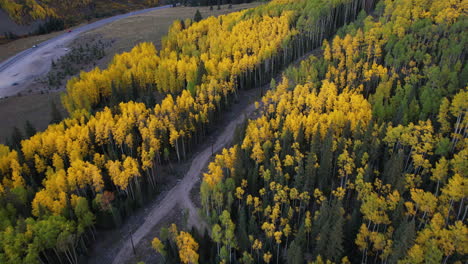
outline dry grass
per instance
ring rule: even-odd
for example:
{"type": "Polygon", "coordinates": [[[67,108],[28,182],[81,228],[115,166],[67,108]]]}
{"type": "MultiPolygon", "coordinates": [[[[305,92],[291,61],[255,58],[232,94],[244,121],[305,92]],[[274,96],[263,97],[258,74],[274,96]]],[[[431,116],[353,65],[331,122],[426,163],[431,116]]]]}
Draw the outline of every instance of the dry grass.
{"type": "Polygon", "coordinates": [[[6,138],[10,137],[14,127],[18,127],[24,133],[24,125],[28,119],[38,131],[44,130],[48,125],[51,119],[51,102],[54,101],[61,111],[64,116],[66,111],[61,106],[59,93],[51,93],[49,94],[33,94],[19,97],[17,96],[0,100],[0,118],[1,122],[0,131],[0,143],[5,143],[6,138]]]}

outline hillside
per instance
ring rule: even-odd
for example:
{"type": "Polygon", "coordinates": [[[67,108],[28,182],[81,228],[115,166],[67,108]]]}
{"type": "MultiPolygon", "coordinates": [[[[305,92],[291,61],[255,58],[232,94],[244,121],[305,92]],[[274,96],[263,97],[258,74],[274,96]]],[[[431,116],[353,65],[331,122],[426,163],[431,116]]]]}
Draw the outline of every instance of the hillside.
{"type": "Polygon", "coordinates": [[[139,43],[129,51],[115,55],[109,64],[82,72],[68,81],[61,99],[69,117],[28,138],[0,148],[0,263],[79,263],[86,260],[100,230],[125,228],[126,233],[109,250],[114,264],[148,259],[166,263],[465,263],[468,255],[468,229],[466,225],[468,188],[467,110],[468,104],[466,51],[468,32],[466,0],[441,1],[381,0],[274,0],[258,7],[195,21],[191,19],[175,20],[157,48],[152,41],[139,43]],[[121,224],[156,196],[158,202],[147,212],[139,212],[136,229],[121,224]],[[166,192],[161,193],[167,177],[173,177],[189,163],[183,178],[166,192]],[[154,254],[155,259],[136,255],[133,241],[146,243],[145,254],[154,254]],[[251,105],[249,91],[259,91],[259,100],[251,105]],[[200,176],[200,192],[190,193],[200,176]]]}
{"type": "Polygon", "coordinates": [[[50,18],[56,18],[64,20],[66,25],[70,26],[89,18],[98,17],[109,16],[113,14],[126,12],[137,9],[142,9],[146,7],[155,6],[159,4],[159,0],[131,1],[90,0],[64,1],[66,0],[36,1],[7,0],[0,0],[0,8],[4,10],[17,24],[28,24],[37,20],[44,20],[50,18]]]}
{"type": "Polygon", "coordinates": [[[17,35],[26,35],[37,30],[38,27],[41,22],[39,20],[34,23],[32,23],[28,25],[22,25],[18,24],[14,21],[11,18],[5,10],[1,9],[0,10],[0,31],[2,36],[6,34],[6,32],[10,32],[17,35]]]}

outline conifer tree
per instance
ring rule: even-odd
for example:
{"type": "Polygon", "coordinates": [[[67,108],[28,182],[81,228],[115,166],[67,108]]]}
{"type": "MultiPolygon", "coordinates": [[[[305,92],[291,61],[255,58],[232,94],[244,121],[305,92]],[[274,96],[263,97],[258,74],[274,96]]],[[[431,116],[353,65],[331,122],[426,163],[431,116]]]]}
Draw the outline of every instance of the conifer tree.
{"type": "Polygon", "coordinates": [[[199,10],[197,8],[197,10],[194,16],[194,21],[196,22],[200,22],[203,18],[199,10]]]}

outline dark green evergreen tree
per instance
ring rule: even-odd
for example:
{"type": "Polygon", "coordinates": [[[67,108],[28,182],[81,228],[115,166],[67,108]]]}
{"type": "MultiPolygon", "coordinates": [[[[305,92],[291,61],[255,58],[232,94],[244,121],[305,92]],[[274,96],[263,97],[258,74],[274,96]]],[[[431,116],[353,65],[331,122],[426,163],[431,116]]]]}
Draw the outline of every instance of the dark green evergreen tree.
{"type": "Polygon", "coordinates": [[[293,241],[290,245],[287,252],[287,264],[300,264],[304,263],[304,259],[303,254],[301,247],[301,245],[298,245],[297,241],[293,241]]]}
{"type": "Polygon", "coordinates": [[[55,124],[61,122],[63,119],[62,115],[59,110],[54,101],[51,101],[51,119],[50,124],[55,124]]]}
{"type": "Polygon", "coordinates": [[[238,246],[244,251],[250,250],[249,249],[250,244],[249,242],[247,226],[247,217],[246,212],[244,207],[240,209],[240,210],[237,223],[238,227],[236,231],[236,235],[238,239],[238,246]]]}
{"type": "Polygon", "coordinates": [[[315,240],[314,257],[319,255],[324,256],[333,261],[336,262],[340,261],[344,250],[343,247],[343,226],[344,224],[343,209],[341,201],[335,200],[330,202],[332,205],[327,202],[323,203],[318,217],[314,225],[313,237],[315,240]]]}
{"type": "Polygon", "coordinates": [[[197,22],[201,21],[203,18],[199,10],[197,8],[197,10],[194,16],[194,21],[197,22]]]}
{"type": "Polygon", "coordinates": [[[321,190],[330,191],[330,185],[329,183],[331,178],[333,155],[333,149],[332,151],[333,143],[333,132],[331,128],[330,128],[327,133],[321,149],[320,162],[320,166],[318,170],[319,187],[321,190]]]}
{"type": "Polygon", "coordinates": [[[414,219],[411,221],[404,221],[399,224],[395,232],[395,236],[393,248],[391,256],[389,258],[389,263],[396,263],[405,256],[408,249],[413,245],[416,233],[415,232],[415,223],[414,219]]]}
{"type": "Polygon", "coordinates": [[[37,130],[35,128],[28,119],[25,123],[24,129],[26,138],[29,138],[36,134],[37,130]]]}
{"type": "Polygon", "coordinates": [[[21,147],[21,141],[23,138],[23,136],[20,130],[20,129],[15,126],[11,135],[10,140],[11,147],[17,150],[19,150],[21,147]]]}

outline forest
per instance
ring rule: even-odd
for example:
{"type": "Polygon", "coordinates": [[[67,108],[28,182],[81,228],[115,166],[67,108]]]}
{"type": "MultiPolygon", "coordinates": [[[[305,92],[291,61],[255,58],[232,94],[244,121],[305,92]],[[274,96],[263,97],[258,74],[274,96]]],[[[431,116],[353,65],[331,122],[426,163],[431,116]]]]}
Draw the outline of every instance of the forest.
{"type": "MultiPolygon", "coordinates": [[[[234,4],[249,3],[254,1],[252,0],[183,0],[177,2],[181,4],[188,6],[216,6],[228,4],[234,4]]],[[[269,1],[267,0],[261,0],[264,1],[269,1]]]]}
{"type": "MultiPolygon", "coordinates": [[[[63,22],[69,27],[80,22],[85,19],[89,19],[92,17],[108,16],[117,12],[124,12],[132,9],[158,6],[160,0],[142,0],[144,1],[132,0],[124,1],[118,0],[114,1],[104,0],[48,0],[44,1],[32,0],[0,0],[0,8],[4,10],[17,24],[27,24],[36,20],[44,20],[46,23],[51,20],[57,19],[63,22]]],[[[38,34],[44,34],[44,32],[39,31],[38,34]]]]}
{"type": "Polygon", "coordinates": [[[468,195],[468,150],[467,146],[468,72],[465,49],[468,35],[467,0],[434,1],[428,0],[274,0],[259,7],[195,22],[189,19],[175,22],[164,39],[160,51],[152,43],[141,43],[129,52],[116,55],[107,68],[83,72],[69,81],[61,101],[71,116],[12,146],[0,146],[0,263],[80,263],[95,239],[97,229],[118,228],[124,219],[158,192],[160,187],[159,168],[186,160],[191,152],[202,142],[245,90],[269,84],[256,104],[256,115],[239,128],[233,146],[216,155],[203,176],[200,188],[201,214],[211,228],[204,233],[171,225],[148,245],[168,263],[466,263],[468,253],[467,204],[463,201],[468,195]]]}
{"type": "MultiPolygon", "coordinates": [[[[165,4],[175,5],[179,4],[187,6],[213,6],[218,5],[249,3],[253,0],[183,0],[179,1],[173,0],[129,0],[125,1],[121,0],[49,0],[45,1],[29,0],[0,0],[0,8],[4,10],[14,21],[20,24],[28,23],[38,19],[47,21],[57,19],[63,22],[69,26],[77,23],[86,18],[107,16],[121,12],[137,9],[152,7],[165,4]]],[[[40,35],[45,33],[38,32],[40,35]]]]}

